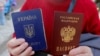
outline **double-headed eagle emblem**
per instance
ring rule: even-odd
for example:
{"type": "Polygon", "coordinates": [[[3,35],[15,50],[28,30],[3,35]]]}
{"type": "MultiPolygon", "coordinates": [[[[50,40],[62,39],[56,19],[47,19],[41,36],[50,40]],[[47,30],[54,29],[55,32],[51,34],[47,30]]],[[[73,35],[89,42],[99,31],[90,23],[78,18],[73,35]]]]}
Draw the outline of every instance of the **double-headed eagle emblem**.
{"type": "Polygon", "coordinates": [[[68,26],[66,27],[61,28],[60,34],[61,36],[62,41],[67,43],[72,41],[75,35],[76,31],[76,29],[74,27],[68,26]]]}
{"type": "Polygon", "coordinates": [[[35,36],[35,32],[34,25],[30,24],[31,25],[24,25],[24,29],[26,37],[31,38],[35,36]]]}

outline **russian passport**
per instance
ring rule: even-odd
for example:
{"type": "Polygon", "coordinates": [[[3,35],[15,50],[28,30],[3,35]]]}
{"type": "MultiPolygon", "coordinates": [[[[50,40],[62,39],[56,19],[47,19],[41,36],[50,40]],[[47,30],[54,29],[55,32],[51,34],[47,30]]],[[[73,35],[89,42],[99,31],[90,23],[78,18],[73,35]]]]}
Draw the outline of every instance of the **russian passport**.
{"type": "Polygon", "coordinates": [[[30,43],[29,44],[33,49],[33,50],[37,51],[41,50],[45,50],[47,48],[46,39],[45,33],[43,19],[42,14],[41,10],[42,11],[41,9],[32,9],[34,10],[29,10],[25,11],[12,13],[12,19],[14,27],[15,32],[16,34],[16,38],[23,38],[27,41],[26,42],[30,43]]]}
{"type": "Polygon", "coordinates": [[[68,55],[68,54],[70,50],[79,46],[80,37],[82,30],[82,24],[83,14],[79,13],[73,13],[59,12],[57,12],[59,11],[55,12],[54,16],[55,14],[54,23],[53,31],[52,44],[52,48],[51,53],[54,55],[65,55],[63,54],[67,55],[68,55]]]}

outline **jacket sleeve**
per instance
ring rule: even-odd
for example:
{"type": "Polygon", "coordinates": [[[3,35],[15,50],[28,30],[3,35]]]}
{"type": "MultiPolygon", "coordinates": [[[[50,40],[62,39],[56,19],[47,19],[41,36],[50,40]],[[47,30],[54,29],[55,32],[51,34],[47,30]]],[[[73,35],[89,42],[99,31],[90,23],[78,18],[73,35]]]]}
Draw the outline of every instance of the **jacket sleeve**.
{"type": "Polygon", "coordinates": [[[80,46],[89,46],[90,47],[92,51],[94,56],[96,56],[100,55],[100,35],[95,35],[88,33],[86,34],[82,34],[80,40],[80,46]]]}

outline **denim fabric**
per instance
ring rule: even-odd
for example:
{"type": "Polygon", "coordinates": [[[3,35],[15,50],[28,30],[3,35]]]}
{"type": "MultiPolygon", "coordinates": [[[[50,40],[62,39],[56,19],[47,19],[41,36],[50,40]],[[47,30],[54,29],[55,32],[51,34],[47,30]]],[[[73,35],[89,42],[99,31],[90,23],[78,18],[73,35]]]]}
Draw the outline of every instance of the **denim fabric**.
{"type": "Polygon", "coordinates": [[[80,46],[89,46],[91,49],[93,53],[93,56],[100,56],[100,35],[94,35],[89,33],[87,34],[82,34],[81,37],[80,42],[80,46]]]}

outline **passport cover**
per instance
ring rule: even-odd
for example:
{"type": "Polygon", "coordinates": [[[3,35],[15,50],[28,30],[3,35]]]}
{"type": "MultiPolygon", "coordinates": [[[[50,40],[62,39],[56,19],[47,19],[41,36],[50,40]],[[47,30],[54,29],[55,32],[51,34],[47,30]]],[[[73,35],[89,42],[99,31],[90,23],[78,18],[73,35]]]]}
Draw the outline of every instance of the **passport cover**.
{"type": "Polygon", "coordinates": [[[40,50],[44,50],[47,48],[46,41],[45,37],[46,39],[45,34],[44,25],[42,15],[41,9],[32,9],[34,10],[29,10],[25,11],[12,13],[12,17],[14,28],[16,35],[17,38],[23,38],[27,41],[25,42],[28,42],[31,47],[32,45],[33,50],[37,51],[40,50]]]}
{"type": "Polygon", "coordinates": [[[59,12],[55,12],[55,17],[54,22],[53,33],[52,44],[52,48],[51,53],[54,55],[61,55],[66,54],[67,55],[71,49],[72,49],[79,46],[80,36],[82,28],[82,23],[83,15],[82,14],[74,13],[59,12]]]}

